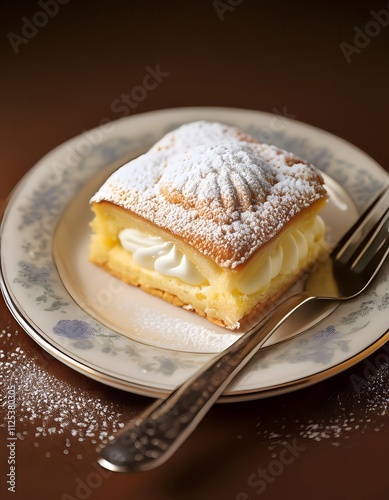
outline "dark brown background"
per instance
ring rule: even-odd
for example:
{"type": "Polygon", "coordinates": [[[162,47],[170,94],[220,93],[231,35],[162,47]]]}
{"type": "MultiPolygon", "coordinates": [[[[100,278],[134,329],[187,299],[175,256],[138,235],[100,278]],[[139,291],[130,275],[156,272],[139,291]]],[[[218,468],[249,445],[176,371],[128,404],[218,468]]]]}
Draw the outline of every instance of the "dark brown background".
{"type": "MultiPolygon", "coordinates": [[[[39,158],[61,142],[99,124],[102,118],[117,119],[120,114],[111,109],[112,102],[141,82],[147,65],[171,74],[130,113],[180,106],[213,105],[271,111],[284,109],[301,121],[321,127],[355,144],[388,169],[389,162],[388,135],[388,68],[389,26],[381,29],[348,63],[339,46],[343,42],[354,45],[355,27],[363,29],[373,19],[369,11],[389,10],[388,2],[328,2],[234,1],[221,20],[212,1],[69,1],[15,54],[7,35],[11,32],[21,35],[23,16],[30,20],[41,7],[37,2],[2,0],[0,17],[1,63],[1,168],[0,203],[3,207],[12,188],[39,158]]],[[[79,492],[78,498],[155,500],[290,498],[375,499],[387,497],[387,465],[389,457],[388,392],[388,355],[381,349],[369,357],[372,368],[368,379],[366,362],[313,387],[287,395],[254,402],[215,406],[185,446],[165,465],[154,471],[131,475],[111,475],[89,490],[79,492]],[[259,495],[258,487],[248,485],[248,477],[277,458],[285,443],[297,442],[303,450],[259,495]],[[365,381],[359,393],[352,382],[358,376],[365,381]]],[[[9,498],[66,498],[65,493],[75,498],[78,481],[100,481],[101,471],[94,477],[95,445],[90,437],[78,442],[71,433],[71,426],[64,427],[64,433],[44,436],[37,431],[43,421],[42,397],[31,391],[31,407],[38,409],[34,417],[25,401],[21,404],[17,427],[22,438],[17,443],[17,493],[9,498]]],[[[80,410],[72,409],[71,417],[77,420],[82,412],[92,412],[100,429],[105,417],[96,413],[97,404],[104,405],[107,414],[125,423],[149,403],[148,399],[107,388],[76,373],[47,356],[17,325],[1,300],[0,313],[1,348],[7,357],[19,347],[12,373],[21,385],[20,395],[27,396],[22,367],[37,367],[35,385],[50,394],[54,383],[67,394],[80,392],[80,410]]],[[[0,494],[6,493],[6,432],[2,426],[0,494]]],[[[54,425],[54,415],[47,416],[45,426],[54,425]]],[[[3,374],[10,374],[2,363],[3,374]]]]}

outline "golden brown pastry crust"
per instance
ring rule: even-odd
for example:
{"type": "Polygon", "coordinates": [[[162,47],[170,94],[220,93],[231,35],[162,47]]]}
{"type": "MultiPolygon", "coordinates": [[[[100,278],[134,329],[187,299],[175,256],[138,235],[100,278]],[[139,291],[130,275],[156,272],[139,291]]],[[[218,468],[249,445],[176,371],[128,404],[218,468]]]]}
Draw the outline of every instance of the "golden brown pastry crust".
{"type": "Polygon", "coordinates": [[[268,241],[274,237],[300,212],[326,196],[323,178],[312,165],[281,149],[261,143],[234,128],[225,125],[205,122],[197,122],[183,126],[167,135],[145,154],[123,166],[109,178],[92,199],[92,203],[110,202],[178,236],[225,269],[234,269],[245,262],[268,241]]]}

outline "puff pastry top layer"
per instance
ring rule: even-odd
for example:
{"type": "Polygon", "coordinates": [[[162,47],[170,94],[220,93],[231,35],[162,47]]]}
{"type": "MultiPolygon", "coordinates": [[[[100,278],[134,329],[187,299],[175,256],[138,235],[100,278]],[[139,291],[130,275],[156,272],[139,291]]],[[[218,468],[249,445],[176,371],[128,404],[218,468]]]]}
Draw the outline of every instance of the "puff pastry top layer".
{"type": "Polygon", "coordinates": [[[129,162],[113,173],[91,200],[92,203],[111,202],[175,234],[213,260],[222,268],[233,269],[244,263],[264,244],[274,237],[300,212],[326,195],[323,178],[312,165],[279,148],[259,142],[233,127],[219,123],[200,121],[184,125],[166,135],[145,154],[129,162]]]}

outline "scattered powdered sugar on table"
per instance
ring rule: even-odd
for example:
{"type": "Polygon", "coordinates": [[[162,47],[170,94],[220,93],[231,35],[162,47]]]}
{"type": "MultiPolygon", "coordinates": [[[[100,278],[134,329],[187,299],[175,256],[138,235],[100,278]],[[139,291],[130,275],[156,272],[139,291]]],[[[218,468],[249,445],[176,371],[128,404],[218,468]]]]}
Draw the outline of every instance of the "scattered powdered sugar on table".
{"type": "Polygon", "coordinates": [[[366,372],[366,367],[363,374],[357,375],[361,368],[349,376],[350,385],[345,392],[340,392],[324,404],[322,408],[315,408],[319,416],[313,420],[311,412],[309,418],[297,418],[291,421],[290,414],[275,420],[269,425],[259,419],[256,425],[258,429],[257,435],[269,441],[268,449],[272,450],[276,445],[284,442],[292,437],[290,430],[293,429],[293,437],[297,436],[314,441],[328,440],[333,446],[338,446],[343,442],[353,437],[356,433],[362,434],[373,429],[376,433],[382,430],[389,415],[389,356],[381,353],[376,355],[376,359],[386,357],[386,362],[380,362],[374,363],[362,361],[366,366],[373,366],[370,372],[366,372]]]}
{"type": "MultiPolygon", "coordinates": [[[[87,445],[97,445],[107,442],[108,438],[125,426],[121,418],[126,407],[117,402],[104,401],[93,395],[93,390],[87,390],[81,389],[49,373],[45,368],[52,358],[48,354],[37,352],[27,354],[19,345],[18,338],[19,334],[18,329],[13,333],[3,328],[0,332],[0,369],[8,387],[15,386],[17,414],[16,423],[17,436],[22,442],[33,428],[35,442],[34,446],[38,448],[42,438],[55,437],[59,443],[63,443],[63,453],[67,455],[72,445],[81,443],[85,441],[87,445]]],[[[46,452],[46,457],[50,459],[50,452],[46,452]]],[[[77,458],[82,460],[82,455],[78,453],[77,458]]]]}

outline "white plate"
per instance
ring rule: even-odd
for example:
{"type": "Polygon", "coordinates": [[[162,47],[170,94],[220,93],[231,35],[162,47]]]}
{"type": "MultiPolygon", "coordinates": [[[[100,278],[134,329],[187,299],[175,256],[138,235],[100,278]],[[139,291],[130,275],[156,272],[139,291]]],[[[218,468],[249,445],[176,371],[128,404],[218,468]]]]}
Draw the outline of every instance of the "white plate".
{"type": "MultiPolygon", "coordinates": [[[[211,356],[232,342],[241,332],[227,332],[192,314],[123,284],[87,261],[90,213],[88,199],[109,174],[123,162],[145,150],[168,131],[183,123],[201,119],[216,120],[235,125],[258,137],[295,153],[313,163],[326,174],[331,198],[324,217],[331,230],[330,237],[335,241],[357,217],[355,205],[360,212],[388,180],[388,174],[367,155],[343,140],[310,126],[265,113],[225,108],[186,108],[154,112],[123,119],[85,133],[60,146],[43,158],[18,185],[11,198],[3,219],[1,237],[1,280],[3,294],[10,309],[23,328],[45,349],[68,365],[90,377],[115,387],[150,396],[160,396],[178,386],[211,356]]],[[[221,400],[230,401],[260,397],[296,389],[323,379],[352,365],[387,341],[387,310],[389,306],[388,266],[387,265],[364,295],[340,306],[326,319],[300,336],[261,350],[244,372],[230,386],[221,400]]],[[[271,342],[277,342],[295,331],[297,327],[288,323],[271,342]]]]}

